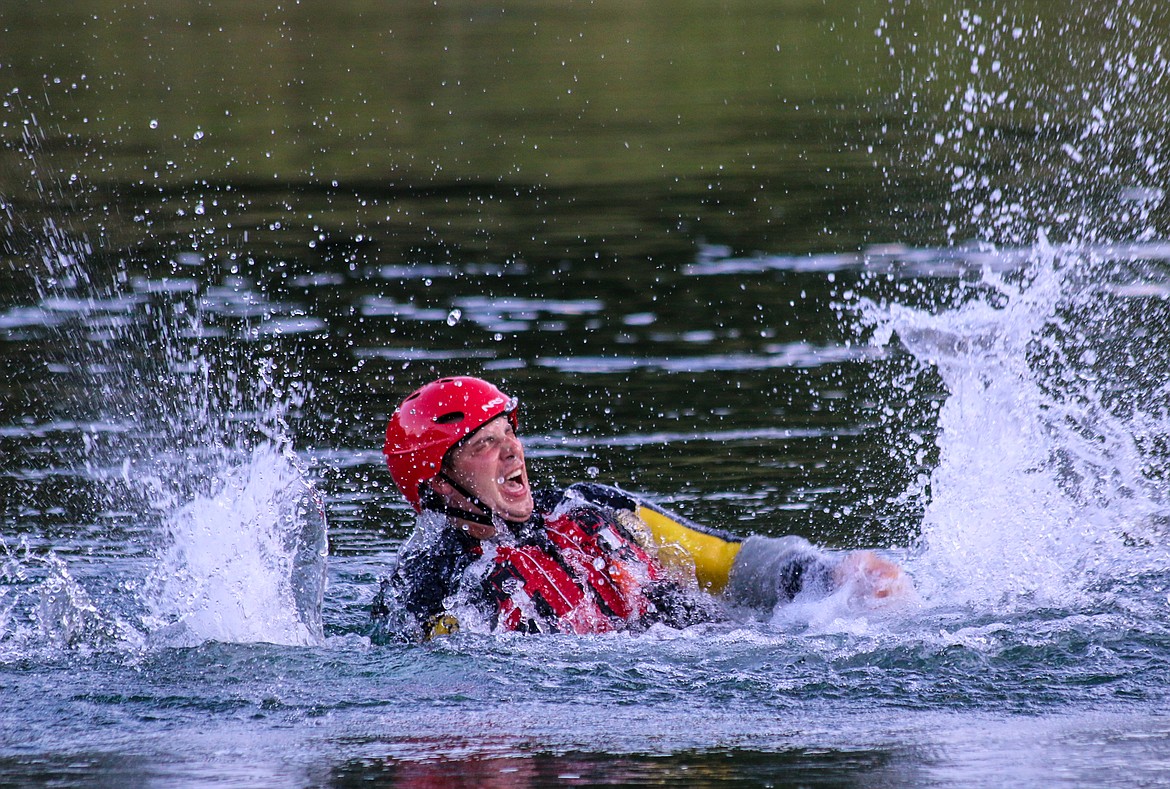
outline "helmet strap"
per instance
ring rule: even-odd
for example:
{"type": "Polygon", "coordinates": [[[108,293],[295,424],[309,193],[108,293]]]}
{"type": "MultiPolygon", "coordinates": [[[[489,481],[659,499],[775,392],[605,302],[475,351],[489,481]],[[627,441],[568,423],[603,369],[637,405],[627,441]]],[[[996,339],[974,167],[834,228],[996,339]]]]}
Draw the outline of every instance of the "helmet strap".
{"type": "Polygon", "coordinates": [[[483,511],[481,514],[454,507],[444,501],[443,506],[429,508],[438,510],[449,516],[483,525],[494,526],[494,514],[491,509],[465,487],[456,481],[441,470],[437,476],[450,485],[469,502],[483,511]]]}

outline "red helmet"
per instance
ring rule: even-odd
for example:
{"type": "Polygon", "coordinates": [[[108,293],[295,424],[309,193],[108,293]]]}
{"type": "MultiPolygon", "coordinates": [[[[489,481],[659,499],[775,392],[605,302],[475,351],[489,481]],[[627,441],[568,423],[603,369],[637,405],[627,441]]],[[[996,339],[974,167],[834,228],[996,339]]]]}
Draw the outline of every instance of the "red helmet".
{"type": "Polygon", "coordinates": [[[439,473],[442,461],[448,451],[475,430],[501,414],[507,414],[514,429],[518,429],[518,400],[502,393],[496,386],[479,378],[462,376],[443,378],[425,385],[409,395],[391,416],[388,424],[384,452],[392,476],[397,486],[416,511],[422,510],[420,487],[439,473]]]}

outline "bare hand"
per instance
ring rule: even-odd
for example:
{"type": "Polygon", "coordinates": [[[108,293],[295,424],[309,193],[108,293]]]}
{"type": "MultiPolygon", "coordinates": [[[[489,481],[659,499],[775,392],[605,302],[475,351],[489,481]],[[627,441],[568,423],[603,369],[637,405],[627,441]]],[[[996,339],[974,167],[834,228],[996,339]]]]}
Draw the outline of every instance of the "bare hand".
{"type": "Polygon", "coordinates": [[[834,576],[838,587],[850,587],[851,596],[868,599],[875,602],[888,603],[910,598],[914,591],[911,580],[898,565],[870,551],[856,551],[847,555],[834,571],[834,576]]]}

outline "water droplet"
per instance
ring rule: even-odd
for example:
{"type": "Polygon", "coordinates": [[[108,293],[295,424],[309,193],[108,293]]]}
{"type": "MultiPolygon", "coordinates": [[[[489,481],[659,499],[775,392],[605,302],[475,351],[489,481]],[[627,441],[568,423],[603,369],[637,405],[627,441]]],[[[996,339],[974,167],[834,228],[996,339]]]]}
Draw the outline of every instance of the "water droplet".
{"type": "Polygon", "coordinates": [[[593,466],[589,466],[586,470],[586,475],[591,479],[595,479],[599,477],[600,471],[599,467],[593,466]]]}
{"type": "Polygon", "coordinates": [[[460,321],[462,314],[461,309],[455,308],[450,311],[446,319],[447,324],[450,326],[455,326],[460,321]]]}
{"type": "Polygon", "coordinates": [[[149,128],[154,129],[159,128],[159,122],[156,118],[149,121],[149,128]]]}
{"type": "Polygon", "coordinates": [[[193,136],[193,140],[201,140],[204,136],[204,132],[201,130],[196,130],[193,136]]]}

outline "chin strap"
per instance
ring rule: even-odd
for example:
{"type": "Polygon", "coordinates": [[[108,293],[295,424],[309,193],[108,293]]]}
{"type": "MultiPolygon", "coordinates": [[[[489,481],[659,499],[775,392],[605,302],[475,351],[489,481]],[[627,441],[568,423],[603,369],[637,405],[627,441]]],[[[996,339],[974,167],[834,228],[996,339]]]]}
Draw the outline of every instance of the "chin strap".
{"type": "Polygon", "coordinates": [[[424,506],[428,509],[435,510],[456,518],[483,525],[494,526],[494,512],[476,496],[441,470],[438,476],[450,485],[474,506],[480,508],[484,512],[478,513],[454,507],[448,504],[436,493],[430,490],[431,494],[424,499],[424,506]]]}

